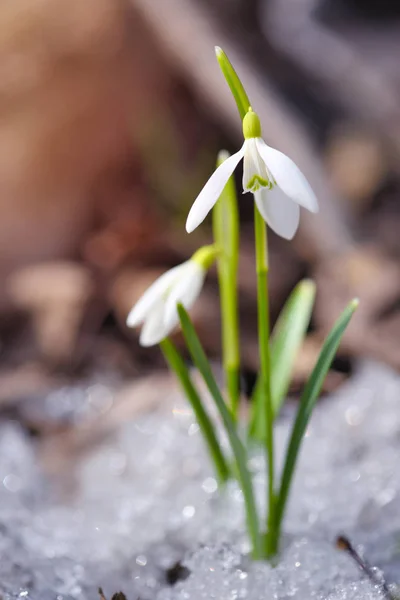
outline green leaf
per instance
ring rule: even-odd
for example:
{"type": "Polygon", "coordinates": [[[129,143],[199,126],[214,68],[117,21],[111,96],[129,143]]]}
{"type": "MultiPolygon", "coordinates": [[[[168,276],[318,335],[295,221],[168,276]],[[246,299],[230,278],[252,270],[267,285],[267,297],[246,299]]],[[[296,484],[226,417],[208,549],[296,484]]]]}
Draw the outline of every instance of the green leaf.
{"type": "Polygon", "coordinates": [[[235,423],[231,414],[222,396],[213,374],[211,368],[195,330],[188,314],[182,305],[178,304],[178,311],[183,334],[194,363],[201,374],[214,401],[223,423],[228,437],[235,460],[237,468],[238,479],[241,486],[245,503],[248,531],[253,547],[253,557],[259,560],[262,556],[261,538],[259,528],[259,523],[251,477],[247,465],[247,456],[246,451],[237,433],[235,423]]]}
{"type": "Polygon", "coordinates": [[[271,390],[274,415],[276,417],[287,394],[289,387],[295,360],[302,343],[309,324],[314,303],[316,287],[314,282],[310,280],[303,280],[296,287],[290,296],[279,316],[271,336],[271,390]]]}
{"type": "MultiPolygon", "coordinates": [[[[271,393],[274,418],[278,415],[289,388],[295,360],[305,335],[310,319],[315,297],[315,284],[310,280],[303,280],[295,288],[289,297],[280,314],[273,330],[270,343],[271,369],[271,393]]],[[[262,442],[265,438],[265,414],[262,401],[260,379],[258,379],[253,393],[252,404],[253,408],[249,432],[249,436],[262,442]]]]}
{"type": "Polygon", "coordinates": [[[216,47],[215,50],[217,59],[222,72],[235,99],[240,116],[242,120],[248,111],[251,105],[242,83],[224,51],[220,47],[216,47]]]}
{"type": "Polygon", "coordinates": [[[160,347],[167,362],[178,378],[195,415],[215,468],[218,480],[222,483],[226,482],[229,478],[230,474],[228,463],[222,451],[212,422],[204,408],[200,397],[191,379],[187,368],[181,356],[170,339],[166,338],[160,342],[160,347]]]}
{"type": "Polygon", "coordinates": [[[278,531],[280,529],[292,480],[302,440],[317,400],[324,381],[338,348],[342,337],[350,321],[352,316],[358,305],[358,300],[354,299],[348,305],[336,322],[327,337],[325,341],[316,364],[308,380],[301,398],[295,422],[292,431],[287,450],[286,456],[277,503],[276,521],[275,526],[278,531]]]}

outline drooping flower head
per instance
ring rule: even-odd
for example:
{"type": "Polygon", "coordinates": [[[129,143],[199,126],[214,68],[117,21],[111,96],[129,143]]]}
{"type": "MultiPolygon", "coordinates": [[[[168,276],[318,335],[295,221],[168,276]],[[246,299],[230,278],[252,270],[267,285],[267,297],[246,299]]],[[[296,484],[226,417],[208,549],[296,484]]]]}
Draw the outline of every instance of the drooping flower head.
{"type": "Polygon", "coordinates": [[[178,323],[179,319],[177,309],[177,305],[181,303],[186,309],[190,309],[199,295],[201,291],[207,271],[214,261],[217,254],[217,248],[213,245],[200,248],[190,259],[161,275],[145,292],[130,312],[127,318],[127,327],[135,327],[143,323],[139,341],[142,346],[147,347],[157,344],[170,334],[178,323]]]}
{"type": "Polygon", "coordinates": [[[191,208],[186,223],[186,230],[190,233],[203,221],[219,198],[226,184],[239,162],[243,158],[243,193],[250,192],[254,195],[254,199],[261,214],[269,226],[279,235],[290,240],[294,235],[298,228],[301,206],[314,213],[318,212],[318,202],[307,180],[292,160],[281,152],[268,146],[261,137],[261,125],[258,115],[250,108],[243,120],[244,143],[240,150],[231,156],[219,166],[210,178],[198,196],[191,208]]]}

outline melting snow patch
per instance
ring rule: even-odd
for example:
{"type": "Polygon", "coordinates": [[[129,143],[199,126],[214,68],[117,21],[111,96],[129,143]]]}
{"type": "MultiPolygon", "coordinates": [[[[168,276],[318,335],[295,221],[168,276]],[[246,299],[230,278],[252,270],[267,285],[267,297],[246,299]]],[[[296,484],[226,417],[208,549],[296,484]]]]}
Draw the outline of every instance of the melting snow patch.
{"type": "MultiPolygon", "coordinates": [[[[97,588],[101,585],[108,596],[121,588],[130,600],[140,597],[145,600],[289,600],[376,600],[384,597],[381,586],[371,582],[347,553],[336,549],[335,538],[343,532],[370,563],[380,568],[389,582],[400,581],[400,377],[385,367],[371,363],[364,366],[334,397],[323,400],[314,413],[303,447],[286,520],[282,556],[277,566],[251,562],[246,555],[248,544],[244,528],[242,494],[233,482],[220,494],[204,449],[200,434],[184,401],[167,415],[155,413],[126,424],[118,433],[78,463],[76,492],[72,501],[59,501],[40,471],[31,440],[14,422],[0,425],[0,593],[3,599],[20,598],[35,600],[59,600],[97,598],[97,588]],[[178,563],[188,577],[172,586],[167,581],[166,571],[178,563]]],[[[256,454],[250,459],[261,512],[266,494],[263,461],[256,454]]],[[[293,415],[291,408],[277,425],[277,455],[282,458],[293,415]]]]}

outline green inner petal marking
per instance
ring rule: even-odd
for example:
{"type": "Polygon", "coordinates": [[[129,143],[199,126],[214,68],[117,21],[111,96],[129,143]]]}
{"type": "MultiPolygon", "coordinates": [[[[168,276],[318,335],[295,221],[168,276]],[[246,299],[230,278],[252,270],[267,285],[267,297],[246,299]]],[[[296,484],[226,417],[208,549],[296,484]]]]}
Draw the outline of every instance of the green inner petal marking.
{"type": "Polygon", "coordinates": [[[273,187],[273,183],[269,180],[263,178],[257,174],[255,174],[249,181],[246,186],[247,190],[253,192],[253,193],[257,191],[261,188],[265,187],[269,189],[273,187]]]}

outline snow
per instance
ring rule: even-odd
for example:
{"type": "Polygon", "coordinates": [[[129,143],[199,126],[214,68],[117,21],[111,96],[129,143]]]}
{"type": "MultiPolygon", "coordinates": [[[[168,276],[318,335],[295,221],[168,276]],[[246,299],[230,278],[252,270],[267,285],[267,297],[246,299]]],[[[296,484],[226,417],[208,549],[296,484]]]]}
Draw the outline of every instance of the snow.
{"type": "MultiPolygon", "coordinates": [[[[280,560],[277,566],[248,560],[248,541],[244,530],[242,494],[234,483],[219,492],[193,416],[182,398],[166,399],[164,409],[125,424],[112,436],[78,459],[73,492],[65,496],[40,470],[36,446],[16,422],[0,423],[0,594],[3,599],[24,598],[35,600],[97,599],[97,586],[102,586],[107,597],[121,588],[130,600],[193,600],[286,599],[373,600],[384,597],[381,586],[371,582],[347,553],[335,547],[336,536],[344,533],[371,564],[380,568],[389,584],[400,580],[400,377],[382,365],[367,363],[333,396],[322,401],[315,411],[304,444],[285,523],[285,536],[280,560]],[[189,577],[172,585],[167,582],[166,571],[180,561],[189,569],[189,577]]],[[[291,405],[276,426],[277,455],[281,460],[294,413],[291,405]]],[[[266,494],[262,460],[256,454],[250,458],[261,512],[266,494]]],[[[101,412],[111,405],[112,390],[102,390],[101,412]]],[[[82,395],[88,403],[93,394],[93,387],[82,395]]]]}

